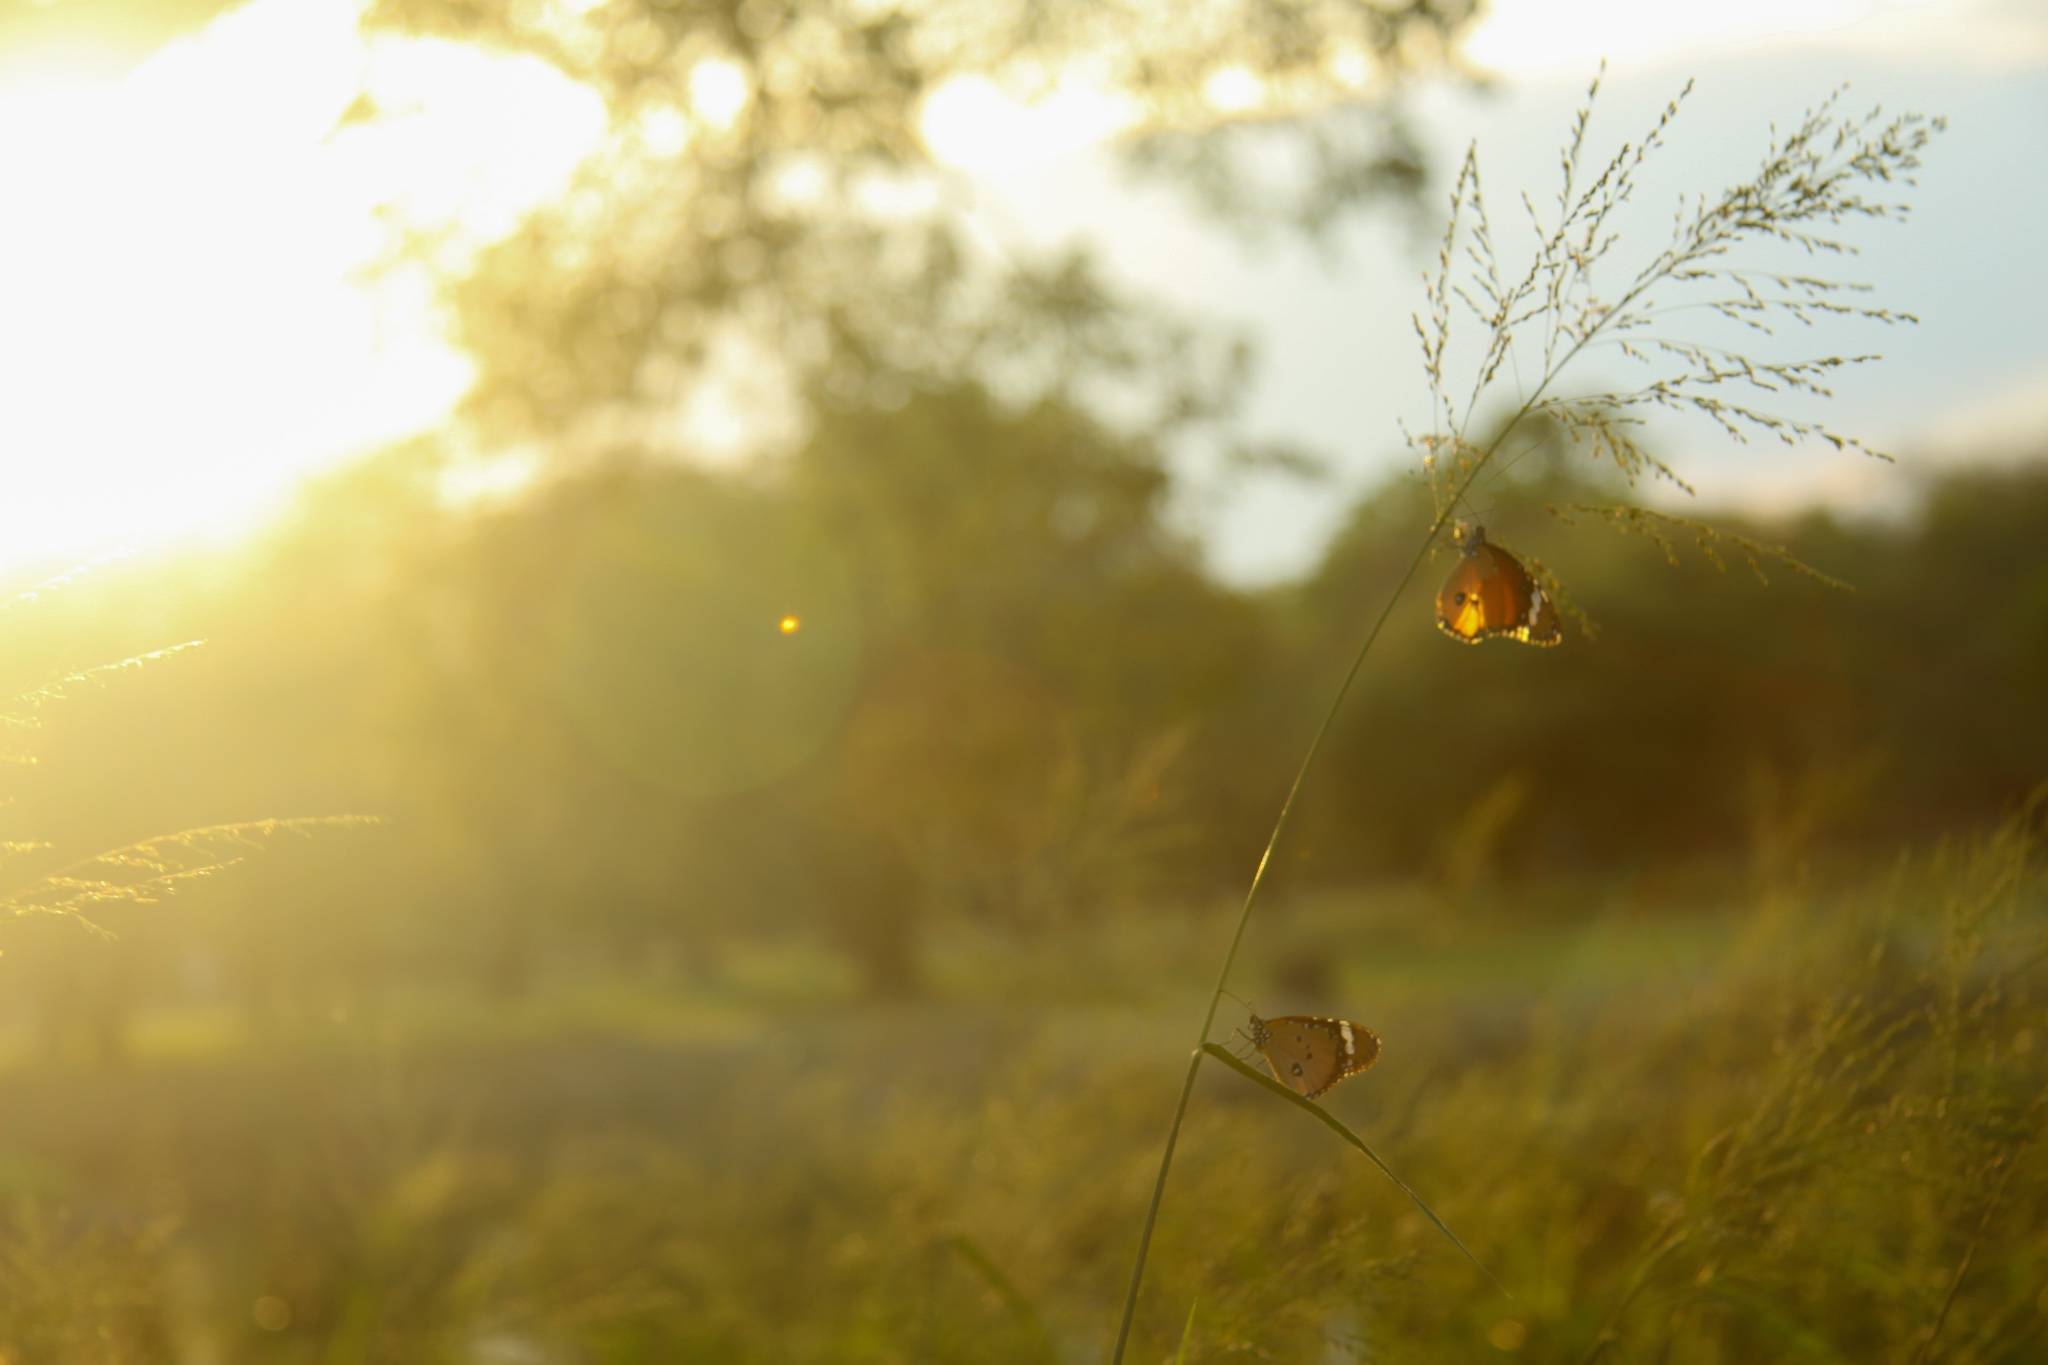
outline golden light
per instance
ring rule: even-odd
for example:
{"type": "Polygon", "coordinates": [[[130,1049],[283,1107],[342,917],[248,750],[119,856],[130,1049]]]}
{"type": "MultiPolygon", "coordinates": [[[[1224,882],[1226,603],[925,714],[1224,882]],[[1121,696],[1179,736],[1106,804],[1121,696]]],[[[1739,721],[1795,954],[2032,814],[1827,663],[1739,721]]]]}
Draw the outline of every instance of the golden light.
{"type": "Polygon", "coordinates": [[[538,60],[495,56],[453,43],[361,37],[356,0],[257,0],[158,52],[121,78],[24,93],[11,67],[0,108],[0,362],[9,398],[0,407],[0,559],[9,560],[194,531],[234,535],[276,506],[304,475],[438,422],[472,379],[468,363],[446,342],[427,278],[419,269],[375,270],[405,228],[433,229],[453,252],[472,251],[509,231],[529,207],[557,190],[602,131],[599,99],[538,60]]]}
{"type": "Polygon", "coordinates": [[[1241,114],[1257,108],[1265,97],[1265,83],[1251,71],[1239,66],[1228,66],[1213,72],[1203,84],[1203,98],[1213,109],[1226,114],[1241,114]]]}
{"type": "Polygon", "coordinates": [[[1059,158],[1107,140],[1136,123],[1141,111],[1131,98],[1109,94],[1077,77],[1061,81],[1039,100],[1025,101],[1014,97],[985,76],[971,75],[948,78],[926,98],[919,117],[919,134],[935,159],[962,170],[985,172],[1008,170],[1059,158]]]}
{"type": "Polygon", "coordinates": [[[779,628],[782,634],[787,635],[795,633],[800,627],[800,620],[794,616],[784,616],[779,623],[779,628]]]}
{"type": "Polygon", "coordinates": [[[731,127],[752,97],[751,84],[745,71],[737,64],[724,58],[710,58],[699,62],[691,69],[688,80],[692,110],[711,127],[723,130],[731,127]]]}

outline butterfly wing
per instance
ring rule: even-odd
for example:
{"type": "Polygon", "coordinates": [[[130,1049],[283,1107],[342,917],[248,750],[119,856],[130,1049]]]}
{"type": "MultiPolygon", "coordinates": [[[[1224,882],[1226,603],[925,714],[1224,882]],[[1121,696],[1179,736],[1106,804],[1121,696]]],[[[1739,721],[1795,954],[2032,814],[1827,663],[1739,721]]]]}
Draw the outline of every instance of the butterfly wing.
{"type": "Polygon", "coordinates": [[[1474,530],[1462,547],[1460,559],[1437,596],[1437,618],[1440,630],[1468,644],[1498,635],[1545,647],[1562,638],[1561,621],[1552,602],[1515,555],[1486,541],[1482,531],[1474,530]]]}
{"type": "Polygon", "coordinates": [[[1535,588],[1535,600],[1527,618],[1527,623],[1515,636],[1518,640],[1541,647],[1546,647],[1560,643],[1563,634],[1560,616],[1553,602],[1538,584],[1535,588]]]}
{"type": "Polygon", "coordinates": [[[1344,1020],[1311,1016],[1285,1016],[1264,1020],[1253,1017],[1250,1035],[1253,1045],[1264,1057],[1277,1079],[1306,1098],[1316,1099],[1340,1081],[1370,1067],[1378,1057],[1381,1045],[1378,1036],[1363,1026],[1344,1020]]]}
{"type": "Polygon", "coordinates": [[[1437,620],[1440,629],[1454,638],[1473,644],[1483,637],[1485,618],[1481,592],[1483,576],[1474,558],[1462,556],[1440,590],[1437,599],[1437,620]]]}

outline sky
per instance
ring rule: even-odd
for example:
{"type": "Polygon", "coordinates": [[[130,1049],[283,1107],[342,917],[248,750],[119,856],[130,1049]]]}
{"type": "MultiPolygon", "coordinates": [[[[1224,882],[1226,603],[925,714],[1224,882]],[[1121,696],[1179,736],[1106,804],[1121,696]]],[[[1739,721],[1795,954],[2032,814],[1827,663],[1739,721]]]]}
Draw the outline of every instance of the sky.
{"type": "MultiPolygon", "coordinates": [[[[1919,4],[1842,0],[1727,0],[1714,6],[1500,0],[1466,51],[1503,77],[1485,94],[1438,84],[1420,93],[1417,114],[1443,180],[1474,140],[1505,241],[1516,191],[1551,192],[1560,144],[1603,55],[1609,61],[1588,142],[1603,155],[1639,134],[1690,77],[1696,84],[1641,194],[1643,239],[1660,244],[1676,194],[1734,184],[1754,169],[1774,125],[1785,126],[1841,85],[1845,107],[1944,115],[1949,127],[1929,151],[1908,222],[1854,233],[1862,252],[1839,273],[1872,284],[1876,301],[1918,316],[1918,327],[1815,335],[1820,354],[1877,351],[1886,358],[1838,382],[1826,419],[1898,458],[1896,466],[1809,447],[1735,446],[1710,428],[1662,422],[1650,433],[1697,488],[1697,506],[1774,514],[1820,503],[1855,515],[1899,512],[1929,473],[1962,461],[2048,452],[2048,259],[2040,226],[2048,214],[2048,6],[2029,0],[1935,0],[1919,4]]],[[[1262,357],[1246,420],[1256,435],[1293,440],[1328,459],[1335,476],[1313,484],[1284,476],[1194,478],[1184,514],[1221,576],[1248,585],[1282,580],[1308,571],[1360,492],[1411,464],[1399,424],[1425,430],[1429,408],[1412,319],[1437,238],[1385,220],[1359,222],[1342,233],[1334,256],[1300,243],[1247,247],[1189,214],[1168,190],[1132,185],[1107,154],[1084,149],[983,175],[980,210],[996,231],[1036,244],[1089,243],[1131,284],[1179,308],[1246,328],[1262,357]]],[[[1432,189],[1431,224],[1448,186],[1432,189]]]]}
{"type": "MultiPolygon", "coordinates": [[[[11,47],[0,29],[0,331],[0,562],[244,533],[309,474],[441,421],[471,380],[467,361],[447,345],[424,278],[384,268],[399,223],[440,230],[457,254],[491,240],[563,183],[603,125],[597,100],[545,66],[439,43],[359,37],[353,0],[253,0],[164,43],[160,33],[132,51],[91,32],[11,47]],[[363,84],[393,120],[356,124],[344,117],[363,84]]],[[[1884,364],[1841,385],[1831,420],[1900,455],[1898,468],[1811,451],[1734,450],[1700,432],[1658,431],[1711,504],[1775,512],[1817,501],[1852,510],[1896,509],[1928,468],[2048,444],[2048,270],[2036,240],[2048,212],[2048,8],[2034,0],[1723,0],[1709,7],[1596,0],[1498,0],[1466,54],[1502,77],[1489,93],[1438,85],[1416,92],[1417,121],[1445,170],[1475,137],[1497,203],[1547,188],[1567,122],[1601,58],[1609,67],[1591,138],[1603,152],[1640,129],[1689,76],[1697,82],[1647,199],[1740,179],[1770,132],[1846,81],[1848,104],[1946,115],[1907,225],[1866,234],[1852,272],[1923,323],[1852,346],[1886,353],[1884,364]]],[[[1262,356],[1245,419],[1254,434],[1300,444],[1330,461],[1330,480],[1214,476],[1192,451],[1180,515],[1223,577],[1254,585],[1305,572],[1357,494],[1404,462],[1398,424],[1425,411],[1411,322],[1431,239],[1384,218],[1346,226],[1329,252],[1286,241],[1247,245],[1203,220],[1169,189],[1128,180],[1112,147],[1118,111],[1073,90],[1030,110],[971,86],[947,92],[933,147],[971,175],[976,226],[1014,250],[1086,244],[1132,289],[1251,334],[1262,356]],[[973,123],[980,136],[948,146],[940,129],[973,123]]]]}

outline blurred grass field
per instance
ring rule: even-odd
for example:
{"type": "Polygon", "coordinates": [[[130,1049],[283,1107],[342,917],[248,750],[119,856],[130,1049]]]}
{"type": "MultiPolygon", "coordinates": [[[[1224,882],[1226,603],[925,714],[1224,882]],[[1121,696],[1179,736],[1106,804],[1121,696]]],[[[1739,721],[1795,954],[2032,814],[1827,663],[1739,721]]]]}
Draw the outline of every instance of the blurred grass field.
{"type": "MultiPolygon", "coordinates": [[[[1101,1358],[1184,1035],[1228,907],[1119,917],[1027,939],[961,928],[935,941],[925,1000],[872,1004],[823,946],[729,944],[709,966],[564,964],[516,1001],[444,989],[308,1006],[266,1022],[206,992],[203,972],[136,1015],[118,1063],[47,1054],[21,1009],[9,1017],[0,1090],[4,1350],[15,1361],[1083,1361],[1101,1358]]],[[[1494,890],[1455,904],[1422,887],[1318,895],[1279,905],[1247,976],[1260,1010],[1336,1010],[1371,1023],[1387,1040],[1381,1064],[1328,1099],[1513,1291],[1503,1299],[1355,1152],[1218,1067],[1203,1078],[1141,1312],[1138,1359],[1169,1359],[1192,1309],[1189,1360],[2027,1360],[2048,1345],[2048,1169],[2035,1145],[2048,1089],[2048,914],[2032,827],[2018,821],[1995,838],[1948,846],[1825,885],[1725,886],[1718,904],[1647,906],[1624,885],[1494,890]]]]}

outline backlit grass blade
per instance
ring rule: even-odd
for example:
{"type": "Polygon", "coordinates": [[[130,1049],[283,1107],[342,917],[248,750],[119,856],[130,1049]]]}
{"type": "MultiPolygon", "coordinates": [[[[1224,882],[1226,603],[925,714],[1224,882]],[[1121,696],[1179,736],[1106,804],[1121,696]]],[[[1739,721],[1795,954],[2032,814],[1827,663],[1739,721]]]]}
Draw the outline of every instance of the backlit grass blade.
{"type": "Polygon", "coordinates": [[[1039,1313],[1013,1282],[974,1240],[962,1234],[955,1234],[944,1239],[991,1287],[1014,1318],[1036,1341],[1045,1360],[1058,1361],[1060,1356],[1056,1342],[1039,1313]]]}
{"type": "Polygon", "coordinates": [[[1407,1184],[1394,1174],[1361,1138],[1326,1110],[1244,1062],[1218,1044],[1212,1042],[1204,1045],[1205,1052],[1250,1080],[1309,1113],[1360,1151],[1391,1180],[1444,1235],[1509,1298],[1514,1297],[1490,1271],[1407,1184]]]}
{"type": "Polygon", "coordinates": [[[1182,1336],[1175,1357],[1175,1365],[1185,1365],[1187,1348],[1191,1337],[1193,1324],[1199,1300],[1192,1301],[1182,1336]]]}

